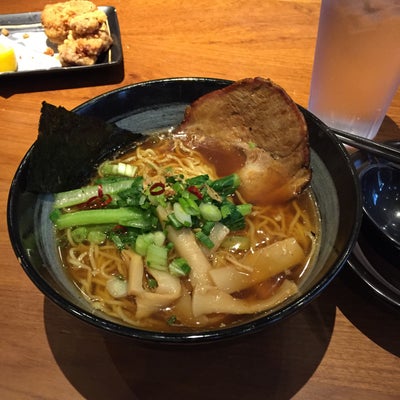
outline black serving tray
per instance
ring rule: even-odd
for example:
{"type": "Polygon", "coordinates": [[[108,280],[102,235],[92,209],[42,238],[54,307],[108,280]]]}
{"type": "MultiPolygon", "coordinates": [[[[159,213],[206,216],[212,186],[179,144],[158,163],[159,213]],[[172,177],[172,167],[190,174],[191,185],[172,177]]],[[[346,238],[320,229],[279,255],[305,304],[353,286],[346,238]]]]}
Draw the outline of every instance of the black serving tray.
{"type": "Polygon", "coordinates": [[[109,73],[111,69],[121,68],[123,61],[123,56],[119,25],[115,8],[110,6],[100,6],[99,9],[105,12],[108,18],[108,27],[113,40],[113,44],[110,49],[99,57],[96,64],[88,66],[76,66],[62,67],[57,61],[57,47],[48,40],[45,34],[44,29],[41,23],[41,12],[31,12],[15,14],[6,14],[0,15],[0,29],[5,29],[9,32],[7,37],[0,38],[14,46],[19,66],[17,72],[8,72],[0,73],[0,81],[10,80],[18,78],[27,77],[36,78],[34,77],[53,75],[102,71],[109,73]],[[44,50],[48,47],[52,48],[55,52],[54,56],[45,55],[44,50]]]}

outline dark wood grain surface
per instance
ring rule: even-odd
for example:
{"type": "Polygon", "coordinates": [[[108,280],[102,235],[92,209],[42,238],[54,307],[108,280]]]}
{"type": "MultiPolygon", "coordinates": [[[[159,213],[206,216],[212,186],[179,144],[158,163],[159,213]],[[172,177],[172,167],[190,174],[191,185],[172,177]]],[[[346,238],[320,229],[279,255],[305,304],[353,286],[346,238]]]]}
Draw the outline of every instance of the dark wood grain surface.
{"type": "MultiPolygon", "coordinates": [[[[23,272],[14,254],[8,237],[6,219],[6,203],[11,180],[21,159],[35,140],[41,104],[43,100],[70,109],[95,96],[128,84],[158,78],[191,76],[235,79],[257,76],[269,77],[284,87],[297,103],[307,106],[318,20],[320,2],[311,0],[240,1],[114,0],[111,5],[116,7],[120,25],[124,60],[124,74],[99,74],[0,80],[0,206],[1,212],[0,235],[0,398],[5,400],[52,399],[133,399],[137,400],[176,399],[294,399],[301,400],[340,399],[381,400],[398,399],[400,392],[400,314],[377,298],[347,266],[322,295],[298,314],[260,333],[229,342],[196,347],[154,347],[105,333],[74,318],[45,298],[23,272]]],[[[398,91],[376,140],[400,139],[400,95],[398,91]]],[[[19,0],[0,3],[0,14],[41,11],[47,0],[19,0]]]]}

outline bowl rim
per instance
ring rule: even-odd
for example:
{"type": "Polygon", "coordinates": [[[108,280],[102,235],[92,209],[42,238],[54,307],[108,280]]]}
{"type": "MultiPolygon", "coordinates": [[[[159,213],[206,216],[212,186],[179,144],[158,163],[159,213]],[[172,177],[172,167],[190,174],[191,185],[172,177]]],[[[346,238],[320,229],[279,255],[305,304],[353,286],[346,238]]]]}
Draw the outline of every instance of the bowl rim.
{"type": "MultiPolygon", "coordinates": [[[[25,256],[17,233],[16,222],[16,217],[13,212],[16,200],[17,185],[20,178],[27,166],[34,142],[21,161],[13,178],[10,188],[7,205],[7,220],[10,242],[20,264],[28,276],[40,291],[57,305],[71,314],[92,325],[117,334],[150,342],[177,344],[194,344],[222,340],[260,331],[267,326],[291,315],[313,300],[337,275],[348,259],[356,242],[360,228],[362,211],[361,202],[361,194],[358,178],[348,155],[343,145],[329,130],[325,124],[303,107],[298,106],[302,113],[306,113],[311,120],[327,135],[346,160],[356,194],[355,203],[355,209],[359,215],[355,215],[355,221],[351,235],[343,250],[337,257],[335,265],[306,293],[281,309],[257,319],[226,328],[180,333],[151,331],[116,323],[102,318],[92,313],[87,312],[63,297],[46,282],[35,269],[30,267],[30,262],[25,256]]],[[[85,114],[85,110],[89,108],[94,104],[111,96],[120,94],[126,91],[163,85],[173,85],[177,83],[189,83],[194,84],[203,83],[216,86],[212,91],[228,85],[235,81],[215,78],[177,77],[173,78],[157,79],[131,84],[103,93],[75,107],[72,111],[85,114]]]]}

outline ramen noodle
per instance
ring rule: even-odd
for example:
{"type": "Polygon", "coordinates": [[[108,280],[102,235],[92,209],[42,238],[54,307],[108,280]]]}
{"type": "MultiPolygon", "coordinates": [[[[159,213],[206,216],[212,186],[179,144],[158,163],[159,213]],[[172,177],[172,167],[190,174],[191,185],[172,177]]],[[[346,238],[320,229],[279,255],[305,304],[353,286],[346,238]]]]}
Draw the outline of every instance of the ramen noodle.
{"type": "Polygon", "coordinates": [[[178,138],[162,132],[158,138],[150,140],[119,158],[101,165],[91,187],[97,188],[97,195],[76,205],[62,204],[59,200],[62,194],[56,195],[54,221],[56,226],[61,257],[69,276],[94,308],[127,325],[153,330],[174,332],[217,328],[238,323],[252,314],[267,312],[297,293],[302,278],[310,268],[318,247],[319,227],[319,216],[311,188],[306,189],[300,196],[282,204],[247,204],[240,191],[240,185],[226,195],[213,182],[227,181],[226,177],[220,176],[220,166],[231,171],[234,178],[237,166],[234,156],[224,160],[221,153],[217,165],[210,164],[206,149],[197,150],[190,148],[178,138]],[[114,175],[134,175],[128,179],[141,183],[142,191],[136,191],[136,196],[124,198],[123,193],[105,193],[114,175]],[[87,215],[94,211],[111,217],[106,222],[86,222],[81,225],[64,221],[76,214],[87,215]],[[146,222],[154,227],[146,227],[144,233],[129,219],[131,210],[138,208],[147,216],[146,222]],[[111,219],[112,212],[119,209],[118,201],[128,216],[117,222],[111,219]],[[165,258],[164,264],[149,255],[150,248],[155,249],[165,258]],[[234,213],[241,222],[226,222],[234,213]],[[148,239],[150,243],[144,251],[140,243],[148,239]],[[109,179],[104,172],[111,168],[113,172],[109,179]],[[203,207],[208,218],[203,221],[203,207]],[[178,200],[175,193],[182,191],[178,200]],[[134,206],[128,202],[137,201],[134,206]]]}

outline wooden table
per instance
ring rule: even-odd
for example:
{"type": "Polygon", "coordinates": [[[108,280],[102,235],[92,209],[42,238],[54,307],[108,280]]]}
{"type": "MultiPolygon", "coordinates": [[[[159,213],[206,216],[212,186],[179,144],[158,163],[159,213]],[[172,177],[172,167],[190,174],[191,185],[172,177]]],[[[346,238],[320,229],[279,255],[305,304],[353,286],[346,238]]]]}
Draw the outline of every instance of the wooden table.
{"type": "MultiPolygon", "coordinates": [[[[117,8],[123,43],[125,77],[118,82],[82,82],[76,78],[61,81],[42,78],[28,82],[0,83],[0,204],[1,208],[0,241],[0,398],[5,400],[46,399],[270,399],[360,399],[364,400],[398,399],[400,394],[400,315],[378,300],[347,267],[318,299],[294,316],[258,334],[230,342],[191,348],[164,347],[160,349],[102,332],[72,317],[45,298],[25,275],[16,258],[9,242],[6,223],[6,203],[10,183],[18,164],[36,137],[40,107],[43,100],[70,109],[89,99],[112,89],[136,82],[166,77],[199,76],[235,79],[256,76],[269,77],[284,87],[297,103],[307,106],[320,2],[311,0],[255,1],[229,0],[188,2],[172,0],[114,0],[111,5],[117,8]]],[[[400,92],[397,93],[377,139],[400,138],[400,92]]],[[[0,14],[43,10],[46,0],[1,1],[0,14]]]]}

